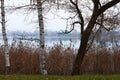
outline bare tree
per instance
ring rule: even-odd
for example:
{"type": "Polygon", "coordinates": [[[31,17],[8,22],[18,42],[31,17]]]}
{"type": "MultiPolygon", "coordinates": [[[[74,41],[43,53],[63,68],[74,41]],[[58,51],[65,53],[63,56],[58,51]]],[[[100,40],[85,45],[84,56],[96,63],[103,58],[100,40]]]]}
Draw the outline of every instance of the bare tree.
{"type": "Polygon", "coordinates": [[[5,52],[5,62],[6,70],[6,74],[10,73],[9,72],[10,67],[9,54],[9,50],[7,37],[6,32],[6,27],[5,22],[6,24],[5,15],[5,11],[4,0],[1,0],[1,15],[2,19],[1,23],[2,27],[2,34],[4,42],[4,46],[5,50],[4,48],[5,52]]]}
{"type": "Polygon", "coordinates": [[[73,13],[75,13],[75,15],[68,18],[65,20],[71,19],[71,20],[75,18],[76,18],[72,24],[71,23],[71,27],[70,29],[72,30],[65,30],[65,33],[69,33],[69,32],[73,31],[76,24],[79,24],[80,26],[81,35],[80,46],[78,50],[78,53],[75,60],[73,64],[73,69],[72,73],[73,75],[78,74],[80,74],[80,69],[82,68],[80,68],[83,61],[85,55],[91,46],[95,37],[96,37],[96,33],[97,34],[100,32],[101,28],[105,28],[108,31],[112,28],[120,24],[119,22],[120,22],[119,16],[118,18],[119,13],[120,12],[116,11],[113,12],[114,9],[117,9],[118,7],[119,6],[115,6],[113,5],[115,5],[120,2],[119,0],[108,0],[110,1],[104,0],[86,0],[82,1],[78,0],[66,0],[67,1],[62,2],[62,5],[60,4],[58,5],[60,6],[67,6],[66,9],[68,8],[69,11],[73,13]],[[69,1],[70,1],[71,5],[65,4],[67,5],[63,5],[65,2],[69,3],[69,1]],[[112,6],[113,9],[110,9],[112,10],[110,11],[114,13],[111,13],[108,11],[112,6]],[[85,13],[83,12],[88,11],[88,13],[85,13]],[[97,27],[97,29],[94,28],[97,27]],[[114,6],[115,7],[113,8],[113,7],[114,6]],[[109,17],[108,15],[109,13],[109,17]],[[107,10],[107,13],[106,11],[107,10]]]}
{"type": "MultiPolygon", "coordinates": [[[[88,50],[90,46],[89,42],[91,41],[90,38],[93,31],[93,29],[97,23],[97,21],[100,15],[102,14],[107,10],[113,6],[120,2],[120,0],[114,0],[106,1],[106,3],[102,5],[101,6],[101,1],[103,0],[99,1],[101,0],[91,0],[92,4],[93,4],[92,15],[91,15],[88,23],[86,29],[85,26],[85,22],[81,9],[80,9],[78,4],[79,2],[79,0],[70,0],[70,1],[78,15],[80,27],[81,27],[81,32],[82,36],[81,37],[81,41],[80,46],[78,50],[78,55],[77,53],[76,58],[73,64],[73,68],[72,75],[75,75],[80,74],[81,65],[83,61],[84,57],[88,50]]],[[[79,22],[75,22],[74,24],[75,24],[79,22]]],[[[99,25],[102,25],[100,22],[99,25]]]]}
{"type": "Polygon", "coordinates": [[[37,8],[38,18],[39,29],[40,35],[39,33],[40,41],[39,39],[40,51],[40,63],[41,73],[44,75],[48,74],[46,67],[45,54],[44,45],[45,45],[44,41],[45,43],[44,38],[44,26],[43,13],[43,3],[45,2],[54,3],[57,1],[55,0],[30,0],[31,5],[30,3],[30,5],[26,5],[13,8],[14,9],[16,10],[24,8],[25,9],[31,9],[36,10],[37,8]]]}

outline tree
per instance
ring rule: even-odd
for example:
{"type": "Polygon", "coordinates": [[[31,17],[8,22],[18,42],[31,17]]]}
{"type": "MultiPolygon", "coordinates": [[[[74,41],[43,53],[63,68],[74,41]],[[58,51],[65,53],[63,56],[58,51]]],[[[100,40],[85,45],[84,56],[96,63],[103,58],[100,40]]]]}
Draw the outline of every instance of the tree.
{"type": "MultiPolygon", "coordinates": [[[[46,68],[45,54],[44,45],[44,41],[45,43],[44,38],[44,27],[43,14],[42,1],[43,0],[36,0],[37,4],[38,18],[39,27],[40,37],[40,43],[39,41],[40,47],[40,63],[41,73],[44,75],[48,74],[46,68]]],[[[33,0],[30,2],[35,1],[33,0]]]]}
{"type": "MultiPolygon", "coordinates": [[[[44,2],[48,0],[30,0],[30,4],[17,7],[14,8],[14,10],[20,9],[24,8],[22,9],[29,9],[36,10],[37,9],[38,18],[39,30],[39,35],[40,39],[36,39],[30,38],[32,39],[26,38],[21,39],[24,40],[34,40],[37,41],[35,40],[39,41],[40,51],[40,57],[39,55],[40,63],[40,69],[42,74],[44,75],[48,74],[47,70],[46,69],[45,53],[44,46],[44,41],[45,43],[44,38],[44,26],[43,13],[43,7],[42,7],[44,2]]],[[[20,35],[21,37],[23,36],[21,35],[20,35]]]]}
{"type": "MultiPolygon", "coordinates": [[[[79,0],[70,0],[70,1],[74,7],[78,15],[79,21],[79,23],[81,27],[81,35],[82,33],[81,39],[80,46],[78,50],[78,54],[76,56],[75,60],[73,64],[73,68],[72,75],[76,75],[80,74],[80,68],[83,61],[84,57],[88,50],[90,46],[89,44],[91,35],[93,31],[93,29],[97,23],[97,21],[101,14],[102,14],[107,10],[115,5],[120,2],[120,0],[111,0],[102,5],[101,4],[100,0],[91,0],[93,4],[93,6],[92,15],[91,15],[88,23],[86,29],[84,23],[85,22],[81,11],[78,4],[79,0]]],[[[101,25],[103,24],[98,24],[101,25]]]]}
{"type": "MultiPolygon", "coordinates": [[[[13,8],[17,10],[18,9],[24,8],[27,9],[25,8],[30,9],[28,8],[36,10],[37,8],[38,18],[39,29],[40,35],[39,33],[40,41],[39,39],[40,51],[40,65],[41,73],[44,75],[48,74],[46,67],[45,55],[44,44],[45,40],[44,42],[44,26],[43,13],[43,3],[45,2],[54,3],[57,1],[55,0],[30,0],[30,5],[18,6],[20,7],[13,8]],[[33,7],[35,8],[32,8],[33,7]]],[[[26,39],[29,40],[31,39],[26,39]]]]}
{"type": "Polygon", "coordinates": [[[35,3],[36,1],[37,5],[38,17],[39,28],[40,36],[40,43],[39,41],[40,45],[40,66],[42,74],[44,75],[48,74],[46,67],[45,55],[44,46],[44,41],[45,43],[44,38],[44,26],[43,13],[43,6],[42,8],[43,2],[45,2],[46,1],[50,3],[57,3],[55,2],[59,3],[58,2],[57,0],[30,0],[31,3],[35,3]]]}
{"type": "Polygon", "coordinates": [[[1,14],[2,22],[1,20],[2,30],[2,34],[4,42],[4,46],[5,54],[5,62],[6,70],[6,74],[10,73],[9,72],[10,67],[9,54],[9,50],[7,37],[6,32],[6,27],[5,22],[6,24],[5,15],[5,11],[4,4],[4,0],[1,0],[1,14]]]}
{"type": "Polygon", "coordinates": [[[42,74],[45,74],[43,75],[47,74],[46,65],[45,57],[44,44],[44,24],[43,19],[42,8],[42,4],[41,0],[37,0],[37,4],[38,16],[39,25],[40,35],[40,60],[41,64],[40,62],[42,74]]]}

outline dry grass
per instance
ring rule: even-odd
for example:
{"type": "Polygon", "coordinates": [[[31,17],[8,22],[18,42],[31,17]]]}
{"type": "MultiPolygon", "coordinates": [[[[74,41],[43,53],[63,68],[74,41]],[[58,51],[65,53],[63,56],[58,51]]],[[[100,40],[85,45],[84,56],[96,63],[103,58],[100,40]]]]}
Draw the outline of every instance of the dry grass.
{"type": "MultiPolygon", "coordinates": [[[[107,74],[120,73],[120,52],[117,48],[111,55],[111,52],[103,48],[104,49],[99,50],[93,49],[89,50],[87,54],[84,59],[82,66],[82,70],[81,73],[85,73],[100,74],[107,74]]],[[[10,69],[11,74],[40,74],[39,59],[39,50],[36,46],[32,45],[32,47],[30,43],[25,43],[24,45],[21,43],[20,43],[16,45],[12,45],[12,47],[10,49],[10,55],[11,71],[10,69]]],[[[74,52],[73,48],[67,48],[62,45],[56,44],[57,45],[53,45],[55,46],[48,49],[47,49],[46,53],[47,69],[49,74],[64,75],[70,75],[72,70],[72,65],[76,55],[75,50],[74,52]]],[[[0,46],[0,74],[4,74],[5,72],[5,68],[4,51],[3,46],[0,46]]]]}

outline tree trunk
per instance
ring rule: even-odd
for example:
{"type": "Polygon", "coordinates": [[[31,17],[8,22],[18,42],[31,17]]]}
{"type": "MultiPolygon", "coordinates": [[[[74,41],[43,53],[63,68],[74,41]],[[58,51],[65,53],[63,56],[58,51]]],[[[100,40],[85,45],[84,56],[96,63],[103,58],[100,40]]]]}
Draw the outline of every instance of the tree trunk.
{"type": "Polygon", "coordinates": [[[82,34],[85,36],[82,36],[81,40],[81,44],[79,50],[78,51],[78,55],[77,53],[76,58],[73,65],[73,70],[72,68],[73,72],[72,70],[72,75],[76,75],[80,74],[81,65],[83,61],[83,59],[86,53],[87,43],[88,43],[89,35],[85,34],[86,35],[82,34]]]}
{"type": "Polygon", "coordinates": [[[6,24],[5,19],[5,13],[4,4],[4,0],[1,0],[1,11],[2,23],[1,21],[2,29],[2,33],[4,42],[4,46],[5,50],[4,48],[5,52],[5,62],[6,70],[6,74],[9,74],[10,64],[9,57],[9,53],[8,42],[6,33],[5,22],[6,24]]]}
{"type": "Polygon", "coordinates": [[[80,49],[79,47],[78,53],[75,60],[73,66],[73,70],[72,68],[73,72],[72,70],[72,75],[76,75],[80,74],[81,65],[83,61],[83,59],[85,55],[87,52],[87,50],[89,38],[91,34],[93,28],[95,24],[96,20],[98,16],[97,10],[97,6],[94,10],[94,12],[88,25],[86,29],[83,33],[82,37],[81,38],[80,49]]]}
{"type": "Polygon", "coordinates": [[[40,34],[40,43],[39,41],[40,47],[40,63],[41,73],[44,75],[48,74],[46,68],[45,54],[44,47],[44,25],[42,11],[42,5],[41,0],[37,0],[37,6],[38,14],[39,28],[40,32],[39,30],[40,34]]]}

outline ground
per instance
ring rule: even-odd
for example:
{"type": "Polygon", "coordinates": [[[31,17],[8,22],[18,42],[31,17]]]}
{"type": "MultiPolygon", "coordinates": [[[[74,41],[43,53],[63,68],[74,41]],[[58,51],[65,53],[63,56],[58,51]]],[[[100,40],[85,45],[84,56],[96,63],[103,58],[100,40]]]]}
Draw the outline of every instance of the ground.
{"type": "Polygon", "coordinates": [[[0,75],[0,80],[120,80],[120,75],[86,75],[72,76],[61,76],[49,75],[45,76],[39,75],[0,75]]]}

